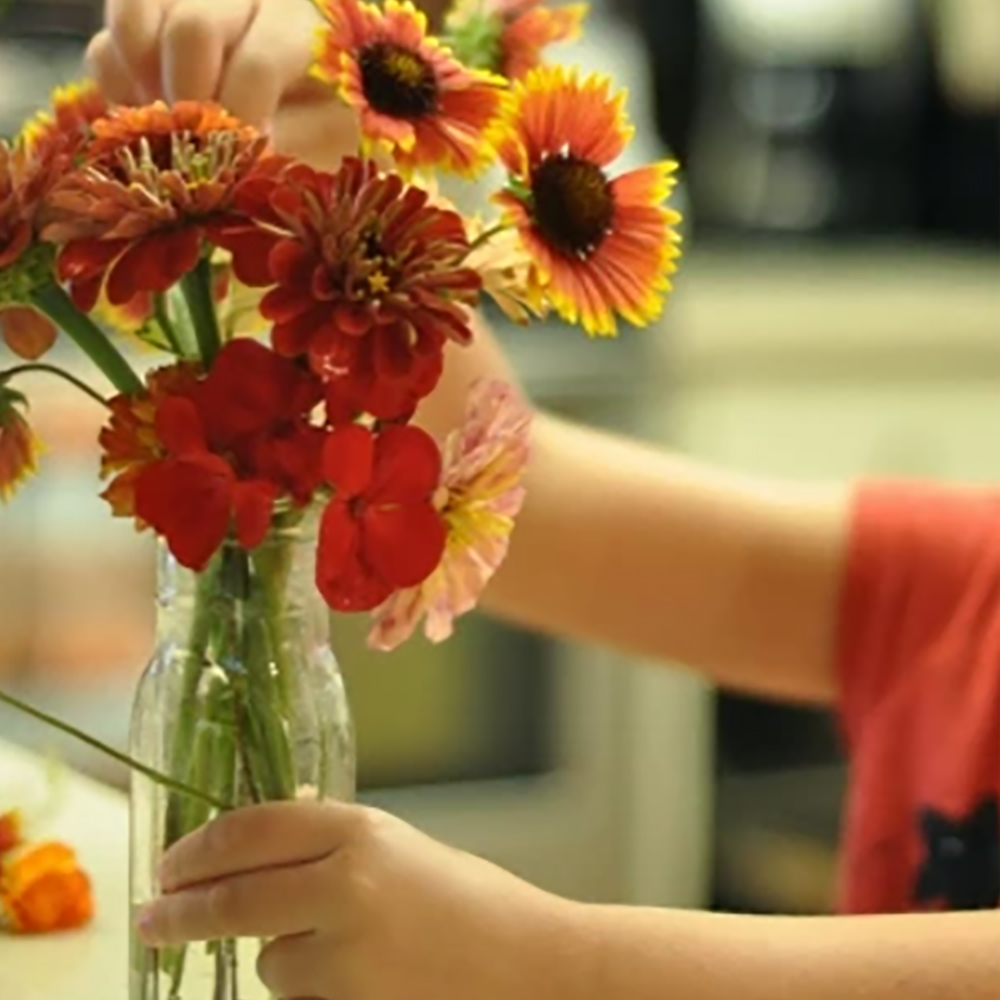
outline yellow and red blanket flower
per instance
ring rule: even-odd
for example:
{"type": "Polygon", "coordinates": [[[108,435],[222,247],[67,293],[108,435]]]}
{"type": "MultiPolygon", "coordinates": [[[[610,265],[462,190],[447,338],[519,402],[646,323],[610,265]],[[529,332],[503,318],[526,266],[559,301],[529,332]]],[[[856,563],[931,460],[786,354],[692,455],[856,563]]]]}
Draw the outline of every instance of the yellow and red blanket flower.
{"type": "Polygon", "coordinates": [[[185,101],[171,107],[158,103],[141,109],[119,108],[93,124],[94,136],[86,148],[87,162],[60,182],[47,199],[47,221],[41,236],[61,247],[56,268],[60,280],[68,282],[74,303],[86,313],[95,307],[103,290],[112,306],[122,306],[144,292],[165,292],[197,265],[212,227],[225,223],[231,214],[234,190],[267,153],[269,140],[213,105],[185,101]]]}
{"type": "Polygon", "coordinates": [[[291,358],[308,357],[312,369],[326,381],[336,384],[332,392],[351,408],[391,420],[411,413],[416,399],[432,391],[440,372],[440,356],[447,338],[465,344],[472,338],[467,308],[477,303],[482,279],[464,263],[470,248],[461,216],[430,204],[428,192],[406,184],[398,174],[382,174],[373,162],[346,158],[336,173],[324,173],[302,166],[253,177],[237,191],[236,207],[244,216],[262,221],[257,228],[236,227],[215,236],[233,255],[234,273],[247,284],[275,285],[260,302],[261,315],[273,322],[272,343],[279,354],[291,358]]]}
{"type": "Polygon", "coordinates": [[[11,853],[0,859],[0,928],[12,933],[29,935],[50,933],[80,928],[88,924],[94,916],[94,901],[92,885],[71,848],[59,843],[45,843],[11,853]]]}
{"type": "Polygon", "coordinates": [[[440,479],[441,454],[433,438],[416,426],[390,426],[378,432],[356,423],[334,429],[329,435],[323,453],[323,473],[335,493],[321,519],[317,556],[317,587],[332,610],[350,612],[370,610],[383,603],[395,590],[418,585],[436,569],[445,547],[445,525],[431,501],[440,479]]]}
{"type": "Polygon", "coordinates": [[[557,313],[570,323],[580,323],[590,335],[613,336],[617,331],[616,315],[640,327],[660,316],[679,254],[679,214],[663,206],[673,186],[676,163],[667,161],[633,170],[612,179],[605,169],[621,155],[633,133],[623,111],[624,95],[612,95],[610,78],[599,73],[582,78],[576,71],[557,67],[538,67],[514,87],[511,115],[498,152],[511,177],[507,188],[495,197],[509,223],[516,227],[534,263],[534,278],[557,313]]]}
{"type": "Polygon", "coordinates": [[[449,50],[427,34],[427,17],[410,3],[387,0],[383,7],[355,0],[313,0],[326,21],[316,47],[315,77],[334,86],[344,101],[358,110],[366,156],[382,148],[390,150],[401,170],[439,169],[472,178],[489,166],[495,155],[488,136],[502,109],[504,81],[461,65],[449,50]]]}
{"type": "Polygon", "coordinates": [[[447,17],[446,30],[457,55],[470,65],[489,70],[511,80],[518,80],[542,63],[544,51],[551,45],[580,38],[588,7],[587,3],[574,3],[553,8],[545,5],[545,0],[458,0],[447,17]]]}
{"type": "Polygon", "coordinates": [[[19,408],[27,408],[27,401],[23,394],[0,383],[0,502],[7,502],[22,483],[36,472],[41,446],[19,408]]]}
{"type": "Polygon", "coordinates": [[[524,479],[529,463],[532,410],[512,386],[493,380],[476,383],[470,392],[464,425],[450,434],[443,448],[443,471],[434,502],[446,526],[447,540],[444,554],[436,570],[417,586],[395,592],[375,613],[369,644],[374,648],[390,651],[410,637],[422,617],[426,616],[424,631],[430,642],[442,642],[451,636],[456,618],[474,609],[487,584],[505,558],[514,524],[525,497],[524,479]]]}

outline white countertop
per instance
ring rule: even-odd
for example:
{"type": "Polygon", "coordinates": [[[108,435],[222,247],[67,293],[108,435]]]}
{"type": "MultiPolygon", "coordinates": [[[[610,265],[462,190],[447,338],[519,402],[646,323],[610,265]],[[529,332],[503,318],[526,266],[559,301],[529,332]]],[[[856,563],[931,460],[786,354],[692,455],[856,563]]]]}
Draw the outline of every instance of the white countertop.
{"type": "MultiPolygon", "coordinates": [[[[63,840],[78,852],[82,864],[94,881],[97,917],[88,929],[62,935],[23,938],[0,935],[0,999],[5,1000],[125,1000],[127,993],[128,931],[128,809],[126,796],[73,774],[65,776],[57,814],[37,834],[42,837],[63,840]]],[[[0,740],[0,789],[5,792],[47,780],[45,762],[0,740]]]]}

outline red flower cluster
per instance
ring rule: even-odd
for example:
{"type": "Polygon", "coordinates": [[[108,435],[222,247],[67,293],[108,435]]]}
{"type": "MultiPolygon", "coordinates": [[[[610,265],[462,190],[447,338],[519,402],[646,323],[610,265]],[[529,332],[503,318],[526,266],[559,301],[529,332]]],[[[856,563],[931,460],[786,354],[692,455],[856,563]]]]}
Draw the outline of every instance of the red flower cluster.
{"type": "Polygon", "coordinates": [[[184,565],[197,570],[204,568],[234,526],[238,541],[249,549],[260,543],[270,526],[274,501],[284,495],[303,505],[311,500],[322,479],[320,458],[326,434],[311,422],[311,414],[322,399],[322,386],[312,374],[253,340],[239,339],[225,345],[208,375],[200,378],[191,366],[180,364],[152,374],[146,395],[138,399],[120,396],[111,401],[112,418],[100,437],[104,451],[103,472],[116,475],[105,495],[118,514],[133,516],[165,538],[175,557],[184,565]]]}

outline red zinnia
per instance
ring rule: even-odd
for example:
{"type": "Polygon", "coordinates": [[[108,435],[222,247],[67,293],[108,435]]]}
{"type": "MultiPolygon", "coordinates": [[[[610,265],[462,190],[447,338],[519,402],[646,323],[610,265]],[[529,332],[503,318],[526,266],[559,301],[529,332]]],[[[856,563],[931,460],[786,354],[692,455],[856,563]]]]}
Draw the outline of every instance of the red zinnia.
{"type": "Polygon", "coordinates": [[[399,589],[414,586],[426,579],[439,564],[446,544],[446,528],[432,501],[441,476],[441,454],[435,441],[425,432],[413,426],[394,426],[377,433],[359,424],[336,428],[329,436],[323,454],[324,474],[336,493],[322,516],[318,549],[317,586],[331,608],[342,612],[372,610],[399,589]]]}
{"type": "Polygon", "coordinates": [[[440,373],[440,355],[447,338],[466,344],[472,337],[466,306],[476,305],[481,285],[480,275],[463,264],[470,248],[461,216],[431,204],[427,191],[406,184],[397,174],[381,174],[375,164],[348,157],[334,175],[300,166],[251,178],[239,190],[235,207],[248,217],[267,220],[267,228],[235,228],[216,237],[233,252],[235,274],[248,284],[277,284],[261,301],[260,313],[274,323],[273,344],[286,357],[307,356],[313,370],[332,385],[336,397],[359,410],[388,420],[411,414],[418,399],[432,390],[440,373]]]}
{"type": "Polygon", "coordinates": [[[161,104],[139,109],[121,108],[93,124],[94,138],[87,146],[87,163],[69,175],[51,194],[44,239],[62,245],[57,267],[60,279],[69,282],[72,297],[79,308],[88,312],[94,308],[105,284],[109,303],[121,307],[142,292],[165,292],[197,265],[208,230],[228,219],[236,185],[251,172],[267,151],[267,140],[214,105],[182,102],[171,108],[161,104]]]}

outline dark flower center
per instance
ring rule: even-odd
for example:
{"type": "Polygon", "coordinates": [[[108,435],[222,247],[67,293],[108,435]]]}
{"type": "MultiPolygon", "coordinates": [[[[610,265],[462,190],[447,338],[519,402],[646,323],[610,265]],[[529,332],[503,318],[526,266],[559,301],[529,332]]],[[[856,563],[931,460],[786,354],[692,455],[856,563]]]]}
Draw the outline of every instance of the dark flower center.
{"type": "Polygon", "coordinates": [[[531,183],[535,223],[549,244],[569,256],[585,257],[598,247],[608,233],[614,218],[615,203],[611,187],[603,171],[592,163],[567,154],[559,154],[548,158],[534,170],[531,183]]]}
{"type": "Polygon", "coordinates": [[[359,64],[365,97],[374,110],[393,117],[408,119],[418,118],[432,113],[437,109],[438,99],[437,79],[431,65],[418,53],[390,42],[377,42],[364,48],[360,55],[359,64]]]}

